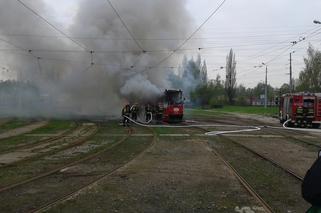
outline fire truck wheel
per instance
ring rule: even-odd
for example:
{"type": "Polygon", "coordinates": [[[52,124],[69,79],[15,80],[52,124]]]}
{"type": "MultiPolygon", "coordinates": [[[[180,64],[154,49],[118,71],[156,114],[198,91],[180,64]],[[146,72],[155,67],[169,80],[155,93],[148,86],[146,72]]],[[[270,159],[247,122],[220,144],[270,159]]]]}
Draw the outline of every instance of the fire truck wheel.
{"type": "Polygon", "coordinates": [[[319,128],[320,126],[320,124],[312,124],[312,128],[319,128]]]}

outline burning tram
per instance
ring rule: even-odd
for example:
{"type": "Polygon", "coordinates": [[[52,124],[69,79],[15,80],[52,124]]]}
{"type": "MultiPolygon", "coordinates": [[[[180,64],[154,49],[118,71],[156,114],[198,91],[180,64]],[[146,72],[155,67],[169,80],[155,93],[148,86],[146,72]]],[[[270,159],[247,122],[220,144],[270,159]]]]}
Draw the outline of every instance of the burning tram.
{"type": "Polygon", "coordinates": [[[321,94],[311,93],[295,93],[291,94],[285,94],[280,98],[279,109],[279,118],[281,123],[282,123],[290,119],[289,123],[290,125],[306,127],[306,126],[319,127],[321,123],[321,94]]]}
{"type": "Polygon", "coordinates": [[[152,106],[153,110],[153,117],[157,122],[161,122],[174,123],[180,122],[183,120],[184,110],[184,101],[183,94],[181,90],[168,90],[166,89],[163,94],[157,100],[152,106]]]}
{"type": "Polygon", "coordinates": [[[164,95],[162,98],[163,110],[162,116],[162,120],[165,122],[180,122],[183,120],[184,110],[184,101],[183,94],[181,90],[165,90],[164,95]]]}

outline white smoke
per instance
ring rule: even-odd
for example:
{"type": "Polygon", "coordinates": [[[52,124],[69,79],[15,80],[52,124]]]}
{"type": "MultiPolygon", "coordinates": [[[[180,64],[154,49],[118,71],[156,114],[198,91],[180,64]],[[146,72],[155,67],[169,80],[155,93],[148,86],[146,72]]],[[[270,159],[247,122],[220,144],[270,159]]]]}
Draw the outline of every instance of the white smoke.
{"type": "MultiPolygon", "coordinates": [[[[118,115],[119,111],[125,100],[132,101],[151,98],[160,94],[162,90],[169,87],[168,76],[169,70],[152,67],[169,53],[165,52],[149,52],[155,50],[171,50],[178,46],[181,41],[175,40],[152,40],[147,38],[186,38],[191,27],[191,19],[185,7],[186,0],[132,0],[112,1],[140,45],[148,52],[144,52],[137,46],[106,1],[100,0],[79,0],[77,14],[71,26],[67,29],[59,25],[53,18],[48,19],[62,29],[88,50],[93,50],[93,65],[91,65],[91,54],[64,37],[20,5],[15,1],[1,1],[0,3],[0,37],[26,50],[30,50],[34,57],[28,52],[19,50],[15,47],[4,42],[0,42],[1,48],[10,49],[17,49],[3,55],[1,62],[6,64],[13,71],[17,71],[17,80],[31,82],[39,88],[43,96],[50,100],[41,104],[51,103],[48,107],[43,107],[46,114],[53,116],[60,112],[87,115],[118,115]],[[61,52],[48,50],[62,50],[61,52]],[[15,37],[11,34],[21,35],[15,37]]],[[[25,2],[45,17],[50,17],[51,11],[42,0],[31,0],[25,2]]],[[[171,58],[163,64],[171,64],[171,58]]]]}
{"type": "Polygon", "coordinates": [[[147,80],[147,76],[145,76],[138,74],[126,81],[124,86],[120,89],[121,94],[126,97],[137,96],[137,94],[140,94],[140,97],[136,97],[142,100],[147,99],[154,99],[156,95],[157,96],[161,95],[161,89],[156,86],[149,81],[147,80]]]}

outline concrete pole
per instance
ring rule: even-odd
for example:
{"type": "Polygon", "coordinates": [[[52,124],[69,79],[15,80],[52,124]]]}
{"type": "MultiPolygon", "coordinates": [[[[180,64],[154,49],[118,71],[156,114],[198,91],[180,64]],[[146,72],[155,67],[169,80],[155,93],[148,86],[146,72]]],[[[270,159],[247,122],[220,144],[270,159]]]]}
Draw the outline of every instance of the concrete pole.
{"type": "Polygon", "coordinates": [[[290,93],[294,92],[293,91],[292,75],[292,51],[290,54],[290,83],[289,81],[290,89],[290,93]]]}
{"type": "Polygon", "coordinates": [[[265,98],[264,107],[267,108],[267,99],[268,101],[267,92],[267,65],[266,65],[265,80],[265,98]]]}

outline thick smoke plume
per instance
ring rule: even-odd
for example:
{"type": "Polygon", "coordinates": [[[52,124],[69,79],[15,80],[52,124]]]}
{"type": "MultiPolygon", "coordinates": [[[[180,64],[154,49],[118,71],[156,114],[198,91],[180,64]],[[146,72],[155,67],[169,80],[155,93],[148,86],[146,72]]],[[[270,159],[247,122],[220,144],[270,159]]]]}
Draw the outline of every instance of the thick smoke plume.
{"type": "MultiPolygon", "coordinates": [[[[17,1],[0,1],[0,39],[0,48],[7,50],[1,52],[1,64],[16,74],[16,80],[30,84],[38,89],[39,97],[32,108],[38,110],[30,114],[30,109],[25,110],[25,114],[52,116],[75,115],[118,115],[122,105],[126,103],[151,98],[158,95],[166,88],[171,87],[168,81],[169,71],[161,67],[157,68],[152,67],[169,53],[161,50],[171,50],[178,46],[181,41],[175,39],[171,40],[165,38],[185,38],[191,30],[191,20],[185,6],[186,2],[182,0],[129,0],[113,1],[114,5],[139,43],[143,50],[134,42],[106,0],[79,0],[78,9],[72,24],[68,26],[62,25],[54,18],[52,11],[42,0],[31,0],[25,2],[77,41],[80,46],[72,42],[53,29],[20,5],[17,1]],[[161,38],[159,41],[149,38],[161,38]]],[[[15,106],[7,106],[1,109],[1,114],[7,114],[14,113],[15,106]]],[[[171,58],[163,64],[171,64],[171,58]]],[[[16,88],[15,92],[20,93],[16,88]]]]}

